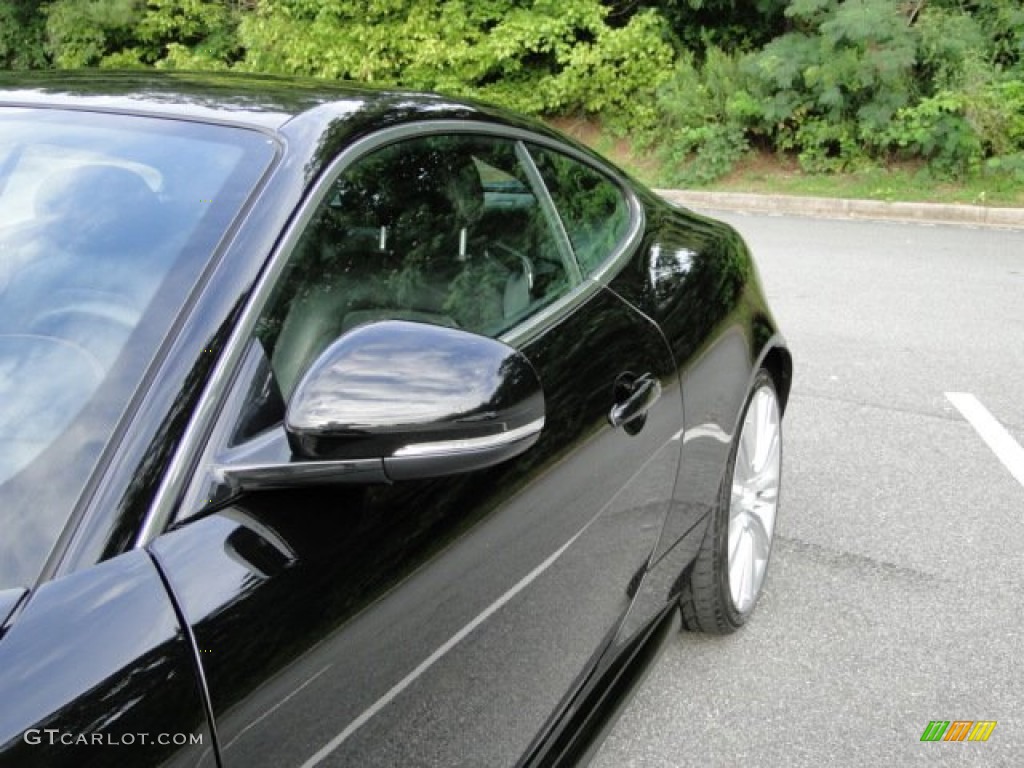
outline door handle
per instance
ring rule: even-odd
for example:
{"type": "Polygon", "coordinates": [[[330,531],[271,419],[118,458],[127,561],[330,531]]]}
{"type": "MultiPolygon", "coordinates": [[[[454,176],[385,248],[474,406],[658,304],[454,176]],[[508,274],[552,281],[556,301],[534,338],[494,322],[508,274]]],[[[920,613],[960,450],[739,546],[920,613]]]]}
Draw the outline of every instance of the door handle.
{"type": "Polygon", "coordinates": [[[635,434],[643,426],[643,422],[635,423],[640,419],[646,416],[647,412],[659,398],[661,394],[661,385],[655,377],[648,373],[640,376],[628,384],[623,383],[622,376],[617,384],[616,390],[625,394],[612,408],[608,416],[609,422],[613,427],[624,427],[628,433],[635,434]]]}

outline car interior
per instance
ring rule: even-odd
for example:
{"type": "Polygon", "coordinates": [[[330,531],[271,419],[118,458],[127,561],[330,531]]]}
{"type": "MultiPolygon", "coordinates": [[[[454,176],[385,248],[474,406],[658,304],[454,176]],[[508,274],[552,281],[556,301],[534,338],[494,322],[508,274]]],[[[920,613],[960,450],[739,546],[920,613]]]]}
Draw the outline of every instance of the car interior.
{"type": "Polygon", "coordinates": [[[353,327],[382,319],[403,319],[455,327],[491,336],[497,336],[565,291],[571,279],[540,205],[527,185],[493,163],[515,170],[517,162],[512,144],[447,146],[440,141],[414,140],[387,147],[362,159],[337,181],[298,244],[283,296],[275,298],[260,339],[270,352],[279,384],[286,398],[307,366],[333,340],[353,327]]]}

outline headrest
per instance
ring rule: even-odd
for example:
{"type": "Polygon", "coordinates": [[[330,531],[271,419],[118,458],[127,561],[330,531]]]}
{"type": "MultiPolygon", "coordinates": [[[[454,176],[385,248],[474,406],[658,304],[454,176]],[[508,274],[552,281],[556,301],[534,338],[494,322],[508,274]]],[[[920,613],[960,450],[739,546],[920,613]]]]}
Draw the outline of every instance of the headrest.
{"type": "Polygon", "coordinates": [[[470,226],[478,220],[484,207],[484,192],[479,172],[471,157],[464,155],[449,158],[445,191],[459,220],[459,226],[470,226]]]}

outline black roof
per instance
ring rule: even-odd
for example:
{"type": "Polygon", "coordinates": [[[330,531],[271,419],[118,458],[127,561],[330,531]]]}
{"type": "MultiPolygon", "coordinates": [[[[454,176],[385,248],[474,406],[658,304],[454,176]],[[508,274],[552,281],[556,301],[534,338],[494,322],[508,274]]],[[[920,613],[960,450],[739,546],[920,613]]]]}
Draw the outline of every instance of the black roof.
{"type": "Polygon", "coordinates": [[[602,159],[583,145],[536,120],[530,119],[491,105],[429,93],[341,81],[230,72],[187,72],[168,70],[43,70],[18,72],[0,71],[0,105],[82,110],[152,116],[220,123],[271,131],[285,138],[289,154],[303,165],[306,182],[315,177],[342,147],[365,135],[390,126],[426,120],[484,121],[521,128],[562,141],[598,161],[602,159]]]}
{"type": "MultiPolygon", "coordinates": [[[[317,109],[329,112],[328,119],[366,111],[382,115],[398,110],[408,112],[415,120],[431,116],[469,119],[485,117],[505,123],[521,123],[522,119],[497,108],[433,94],[347,82],[227,72],[189,72],[146,70],[117,71],[101,70],[48,70],[44,71],[0,72],[0,105],[23,105],[160,115],[241,124],[278,129],[297,115],[317,109]]],[[[529,126],[536,131],[538,125],[531,122],[529,126]]]]}

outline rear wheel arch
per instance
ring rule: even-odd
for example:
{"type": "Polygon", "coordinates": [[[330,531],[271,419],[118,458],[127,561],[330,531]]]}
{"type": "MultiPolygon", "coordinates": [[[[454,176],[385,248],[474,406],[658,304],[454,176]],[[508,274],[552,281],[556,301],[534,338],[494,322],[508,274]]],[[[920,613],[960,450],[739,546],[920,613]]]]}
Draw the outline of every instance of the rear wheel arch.
{"type": "Polygon", "coordinates": [[[758,367],[766,369],[772,378],[777,392],[781,411],[785,412],[791,390],[793,369],[792,356],[788,349],[780,343],[770,347],[764,354],[758,367]]]}
{"type": "MultiPolygon", "coordinates": [[[[778,494],[781,476],[782,436],[781,430],[782,398],[774,375],[766,364],[766,355],[755,371],[748,394],[740,413],[740,419],[720,489],[718,502],[712,513],[696,558],[682,578],[682,587],[678,600],[683,625],[686,629],[715,634],[729,634],[744,624],[753,612],[761,592],[770,555],[778,504],[778,494]],[[747,471],[740,482],[740,503],[734,510],[738,449],[748,429],[762,422],[761,418],[748,423],[747,415],[754,406],[755,399],[763,394],[776,404],[772,407],[775,416],[763,422],[775,432],[773,468],[758,469],[757,473],[768,472],[772,480],[762,490],[771,501],[771,512],[764,518],[760,512],[756,515],[763,524],[764,536],[756,537],[762,545],[756,558],[759,563],[750,593],[738,598],[729,574],[733,572],[731,551],[732,527],[737,524],[737,536],[743,536],[750,526],[739,526],[733,519],[741,514],[752,519],[756,516],[744,509],[748,504],[747,491],[762,484],[747,471]]],[[[784,366],[787,358],[776,357],[777,365],[784,366]]],[[[779,375],[786,376],[787,368],[779,368],[779,375]]],[[[751,559],[751,571],[755,570],[751,559]]]]}

